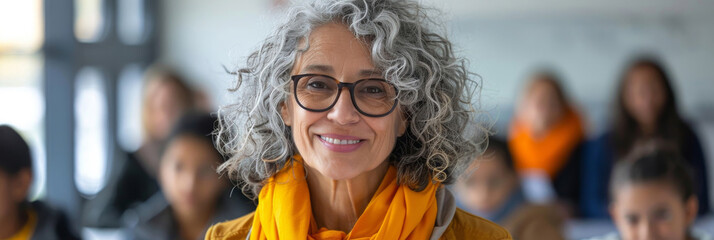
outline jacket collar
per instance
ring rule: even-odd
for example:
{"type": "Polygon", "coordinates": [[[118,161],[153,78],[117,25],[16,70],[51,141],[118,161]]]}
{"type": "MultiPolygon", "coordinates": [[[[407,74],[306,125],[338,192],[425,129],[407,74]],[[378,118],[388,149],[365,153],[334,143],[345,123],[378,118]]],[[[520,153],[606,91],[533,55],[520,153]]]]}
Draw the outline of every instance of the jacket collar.
{"type": "Polygon", "coordinates": [[[437,216],[434,228],[431,235],[430,240],[437,240],[441,237],[448,227],[453,219],[456,211],[456,205],[454,197],[450,190],[446,187],[442,186],[437,190],[436,195],[437,204],[438,208],[437,212],[437,216]]]}

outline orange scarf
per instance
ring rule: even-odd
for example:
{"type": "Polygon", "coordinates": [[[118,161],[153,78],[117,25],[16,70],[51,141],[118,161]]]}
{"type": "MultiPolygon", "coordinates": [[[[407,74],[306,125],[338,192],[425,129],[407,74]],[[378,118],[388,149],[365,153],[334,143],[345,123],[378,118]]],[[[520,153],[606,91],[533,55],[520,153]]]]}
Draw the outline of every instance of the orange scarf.
{"type": "Polygon", "coordinates": [[[255,213],[250,236],[250,240],[264,240],[291,239],[308,240],[385,239],[428,239],[434,226],[437,213],[437,204],[435,194],[440,184],[436,183],[429,184],[422,192],[412,191],[409,187],[397,184],[395,167],[390,166],[379,187],[364,211],[355,224],[350,233],[323,228],[318,229],[312,214],[308,185],[305,176],[304,168],[301,156],[295,155],[290,163],[286,164],[285,168],[269,179],[267,184],[263,187],[259,195],[259,204],[255,213]]]}
{"type": "Polygon", "coordinates": [[[518,171],[531,170],[541,170],[548,174],[552,180],[565,164],[576,145],[584,138],[584,130],[581,119],[576,112],[568,108],[560,120],[551,127],[543,137],[539,138],[534,138],[527,126],[516,121],[512,124],[510,133],[509,147],[514,158],[515,165],[518,171]]]}

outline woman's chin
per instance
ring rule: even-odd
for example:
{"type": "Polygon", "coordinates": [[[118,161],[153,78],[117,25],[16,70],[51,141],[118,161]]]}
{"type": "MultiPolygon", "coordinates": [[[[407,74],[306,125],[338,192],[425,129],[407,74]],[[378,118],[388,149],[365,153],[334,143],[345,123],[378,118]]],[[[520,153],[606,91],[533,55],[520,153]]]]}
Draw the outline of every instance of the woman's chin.
{"type": "Polygon", "coordinates": [[[330,179],[338,181],[341,180],[346,180],[351,179],[356,177],[362,173],[357,167],[346,166],[344,167],[340,166],[340,167],[333,166],[331,167],[327,167],[318,169],[318,172],[322,175],[330,179]]]}
{"type": "Polygon", "coordinates": [[[373,159],[377,159],[379,158],[365,151],[357,151],[347,154],[334,152],[327,149],[316,149],[316,151],[309,152],[302,156],[307,166],[321,175],[332,180],[346,180],[355,178],[361,175],[366,174],[378,168],[384,161],[375,162],[373,159]]]}

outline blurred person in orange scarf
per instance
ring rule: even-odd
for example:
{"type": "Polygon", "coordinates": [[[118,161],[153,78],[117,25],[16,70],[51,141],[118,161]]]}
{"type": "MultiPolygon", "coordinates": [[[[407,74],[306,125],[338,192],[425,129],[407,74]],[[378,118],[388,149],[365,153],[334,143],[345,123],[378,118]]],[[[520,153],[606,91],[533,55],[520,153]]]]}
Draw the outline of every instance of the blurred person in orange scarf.
{"type": "Polygon", "coordinates": [[[548,202],[556,199],[565,205],[568,215],[575,215],[576,205],[579,201],[579,182],[580,162],[578,158],[580,146],[584,139],[585,133],[583,122],[578,112],[569,102],[562,88],[558,75],[551,71],[540,71],[533,74],[516,110],[514,120],[510,128],[509,147],[513,155],[516,169],[524,178],[527,197],[536,202],[548,202]],[[542,182],[545,186],[532,186],[536,182],[542,182]]]}

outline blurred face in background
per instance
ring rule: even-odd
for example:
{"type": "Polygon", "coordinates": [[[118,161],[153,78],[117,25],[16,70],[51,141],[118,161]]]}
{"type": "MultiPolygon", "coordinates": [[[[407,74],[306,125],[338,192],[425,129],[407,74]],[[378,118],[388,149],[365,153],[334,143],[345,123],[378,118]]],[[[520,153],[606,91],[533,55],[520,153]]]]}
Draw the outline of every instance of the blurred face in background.
{"type": "Polygon", "coordinates": [[[0,224],[6,224],[6,219],[12,217],[17,217],[13,210],[17,208],[17,204],[15,197],[13,193],[13,185],[14,179],[3,171],[0,171],[0,224]]]}
{"type": "Polygon", "coordinates": [[[664,107],[666,100],[665,86],[663,86],[663,81],[661,77],[655,69],[649,66],[640,66],[632,69],[626,76],[626,80],[623,97],[625,108],[639,124],[652,127],[656,126],[657,119],[664,107]]]}
{"type": "Polygon", "coordinates": [[[502,160],[503,156],[492,151],[487,151],[484,155],[475,161],[467,172],[472,174],[459,180],[456,184],[457,195],[462,203],[470,209],[482,212],[491,212],[495,211],[505,203],[517,187],[518,183],[518,178],[515,172],[509,170],[502,160]]]}
{"type": "MultiPolygon", "coordinates": [[[[15,174],[9,174],[1,170],[0,171],[0,224],[10,224],[16,221],[20,221],[19,216],[18,207],[25,199],[28,193],[32,179],[31,170],[22,170],[15,174]]],[[[0,236],[4,238],[10,236],[0,236]]]]}
{"type": "Polygon", "coordinates": [[[695,196],[690,197],[687,201],[683,201],[678,191],[670,184],[663,182],[655,181],[653,182],[634,183],[622,186],[616,191],[610,211],[613,219],[621,235],[623,240],[682,240],[686,239],[688,229],[695,219],[697,211],[697,200],[695,196]]]}
{"type": "Polygon", "coordinates": [[[156,80],[147,84],[145,109],[144,114],[146,114],[145,121],[147,137],[152,140],[161,140],[167,137],[171,128],[177,119],[189,108],[186,93],[175,83],[170,81],[156,80]]]}
{"type": "Polygon", "coordinates": [[[535,135],[542,134],[560,119],[564,111],[564,104],[559,97],[556,89],[552,84],[541,77],[535,77],[531,86],[527,91],[525,96],[522,101],[519,111],[519,120],[526,124],[535,135]]]}
{"type": "Polygon", "coordinates": [[[201,138],[188,135],[184,135],[176,138],[170,142],[161,160],[160,171],[160,182],[162,190],[171,205],[173,210],[183,214],[187,214],[194,215],[200,212],[211,211],[215,205],[221,192],[226,186],[225,180],[220,179],[215,170],[221,159],[212,144],[201,138]]]}

